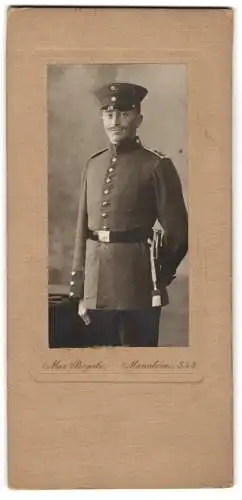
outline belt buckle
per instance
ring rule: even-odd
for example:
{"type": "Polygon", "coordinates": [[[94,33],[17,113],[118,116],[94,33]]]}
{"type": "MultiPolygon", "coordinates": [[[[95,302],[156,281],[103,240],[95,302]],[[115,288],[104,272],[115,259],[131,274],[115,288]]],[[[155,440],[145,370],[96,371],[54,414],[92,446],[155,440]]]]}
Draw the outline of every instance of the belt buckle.
{"type": "Polygon", "coordinates": [[[110,242],[110,231],[106,230],[99,230],[98,233],[98,238],[99,242],[106,243],[110,242]]]}

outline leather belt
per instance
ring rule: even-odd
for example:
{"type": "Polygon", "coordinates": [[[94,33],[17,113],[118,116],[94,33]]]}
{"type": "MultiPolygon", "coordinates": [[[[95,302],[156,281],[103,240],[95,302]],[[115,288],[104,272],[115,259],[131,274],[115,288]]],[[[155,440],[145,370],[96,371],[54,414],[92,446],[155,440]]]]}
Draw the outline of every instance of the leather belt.
{"type": "Polygon", "coordinates": [[[91,231],[93,230],[88,229],[88,239],[105,243],[130,243],[146,241],[146,239],[153,236],[147,233],[149,232],[141,228],[137,228],[135,229],[123,231],[103,230],[91,231]]]}

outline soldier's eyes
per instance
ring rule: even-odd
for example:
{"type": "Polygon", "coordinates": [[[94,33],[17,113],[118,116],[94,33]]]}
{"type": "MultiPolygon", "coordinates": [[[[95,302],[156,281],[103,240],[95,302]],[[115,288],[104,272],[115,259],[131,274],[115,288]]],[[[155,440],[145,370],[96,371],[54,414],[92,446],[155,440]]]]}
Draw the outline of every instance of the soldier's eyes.
{"type": "MultiPolygon", "coordinates": [[[[124,118],[128,118],[129,116],[129,112],[127,111],[121,111],[119,115],[120,117],[124,118]]],[[[103,115],[107,118],[105,119],[113,119],[114,115],[114,113],[112,112],[107,112],[103,115]]]]}

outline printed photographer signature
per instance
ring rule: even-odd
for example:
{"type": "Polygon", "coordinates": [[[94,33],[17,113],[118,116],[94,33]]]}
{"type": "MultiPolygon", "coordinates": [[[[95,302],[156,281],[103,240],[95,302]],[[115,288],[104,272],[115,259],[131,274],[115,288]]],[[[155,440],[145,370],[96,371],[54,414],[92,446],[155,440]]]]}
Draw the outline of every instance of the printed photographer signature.
{"type": "Polygon", "coordinates": [[[85,372],[86,372],[90,370],[105,370],[106,368],[103,362],[100,360],[96,362],[88,362],[80,360],[80,359],[72,361],[63,361],[59,359],[55,359],[55,360],[48,362],[45,361],[42,366],[43,369],[53,371],[51,370],[57,371],[78,370],[85,372]]]}
{"type": "MultiPolygon", "coordinates": [[[[152,362],[144,362],[138,359],[133,359],[128,361],[123,361],[121,364],[121,368],[128,371],[137,370],[157,371],[162,370],[172,371],[173,370],[194,370],[197,366],[196,361],[192,360],[193,361],[182,360],[172,361],[168,362],[160,360],[156,360],[152,362]]],[[[83,372],[92,371],[106,370],[108,368],[101,359],[96,362],[90,362],[84,361],[80,359],[72,361],[65,361],[58,359],[50,361],[45,361],[42,366],[43,370],[48,371],[70,371],[75,370],[83,372]]]]}

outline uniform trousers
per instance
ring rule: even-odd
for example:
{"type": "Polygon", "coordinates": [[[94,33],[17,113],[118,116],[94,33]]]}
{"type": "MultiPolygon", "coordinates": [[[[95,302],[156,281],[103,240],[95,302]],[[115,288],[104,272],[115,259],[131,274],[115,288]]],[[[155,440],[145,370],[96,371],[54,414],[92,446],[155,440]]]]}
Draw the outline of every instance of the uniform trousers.
{"type": "MultiPolygon", "coordinates": [[[[88,313],[91,319],[90,343],[94,345],[113,345],[145,347],[146,346],[154,347],[158,345],[159,333],[159,323],[161,310],[160,306],[143,310],[114,310],[89,310],[88,313]]],[[[90,328],[89,325],[86,329],[90,328]]]]}
{"type": "Polygon", "coordinates": [[[161,308],[157,307],[141,310],[105,310],[97,309],[88,311],[91,321],[90,325],[86,326],[83,320],[78,314],[78,301],[64,300],[57,304],[49,302],[49,348],[70,347],[115,346],[147,346],[154,347],[158,345],[159,331],[159,323],[161,308]]]}

